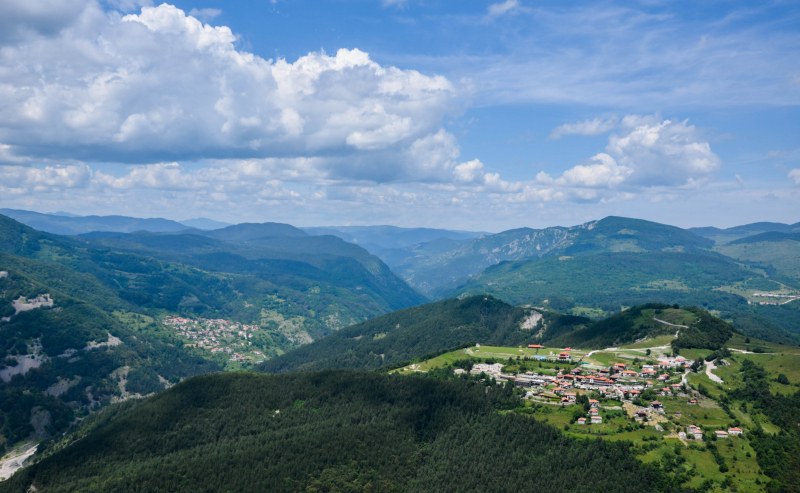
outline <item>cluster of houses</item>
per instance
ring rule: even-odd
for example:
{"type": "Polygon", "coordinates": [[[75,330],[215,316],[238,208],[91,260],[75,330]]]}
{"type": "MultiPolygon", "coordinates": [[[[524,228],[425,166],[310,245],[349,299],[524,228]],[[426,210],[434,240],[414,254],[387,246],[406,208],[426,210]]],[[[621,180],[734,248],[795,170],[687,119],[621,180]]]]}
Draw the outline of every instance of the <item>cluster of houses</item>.
{"type": "MultiPolygon", "coordinates": [[[[589,402],[590,406],[589,410],[587,414],[589,419],[589,424],[603,424],[603,419],[599,412],[599,401],[590,398],[589,402]]],[[[581,425],[585,425],[587,422],[587,418],[581,417],[576,420],[576,424],[581,425]]]]}
{"type": "MultiPolygon", "coordinates": [[[[597,391],[606,398],[619,399],[633,399],[639,397],[644,389],[651,388],[660,395],[667,396],[683,393],[685,389],[681,383],[667,383],[671,378],[669,371],[684,370],[692,365],[693,361],[680,356],[659,358],[658,364],[643,364],[639,370],[630,369],[628,364],[618,362],[604,368],[592,368],[587,365],[581,365],[567,372],[561,371],[554,375],[541,374],[530,372],[515,375],[503,373],[503,363],[475,363],[470,371],[472,375],[485,375],[493,378],[499,382],[510,382],[519,387],[546,387],[559,397],[562,405],[575,404],[577,399],[576,389],[597,391]]],[[[638,422],[654,419],[652,415],[665,414],[663,402],[654,399],[648,406],[638,409],[632,417],[638,422]]],[[[580,417],[574,422],[578,425],[599,424],[603,423],[598,400],[590,399],[587,417],[580,417]]],[[[703,430],[694,424],[677,433],[681,439],[703,441],[703,430]]],[[[726,430],[715,430],[714,434],[717,439],[743,435],[743,429],[736,427],[731,427],[726,430]]],[[[691,397],[687,404],[698,405],[697,399],[691,397]]],[[[565,350],[555,357],[557,361],[565,352],[568,356],[569,351],[565,350]]],[[[458,373],[467,373],[464,369],[458,373]]]]}
{"type": "Polygon", "coordinates": [[[549,375],[530,372],[515,375],[502,373],[503,364],[497,363],[491,364],[481,363],[475,364],[470,372],[474,375],[485,374],[498,381],[511,382],[520,387],[537,387],[552,386],[555,394],[563,397],[568,396],[569,389],[595,390],[607,398],[622,399],[633,399],[639,397],[644,389],[653,388],[662,396],[674,395],[683,392],[682,383],[665,384],[671,377],[666,371],[685,368],[693,363],[680,356],[662,360],[656,365],[643,364],[640,370],[629,369],[627,364],[619,362],[607,367],[593,369],[588,366],[579,366],[566,373],[562,371],[555,375],[549,375]]]}
{"type": "Polygon", "coordinates": [[[174,316],[164,318],[163,324],[175,331],[176,334],[188,341],[187,347],[195,347],[206,350],[212,353],[222,353],[228,356],[229,360],[235,362],[261,362],[265,360],[263,353],[252,346],[251,340],[260,326],[250,325],[223,319],[192,319],[174,316]]]}
{"type": "MultiPolygon", "coordinates": [[[[703,432],[701,428],[695,425],[688,425],[685,432],[681,431],[678,435],[680,439],[689,440],[703,441],[703,432]]],[[[741,436],[743,433],[743,429],[738,427],[730,427],[727,431],[723,430],[715,430],[714,432],[716,439],[726,439],[732,436],[741,436]]]]}

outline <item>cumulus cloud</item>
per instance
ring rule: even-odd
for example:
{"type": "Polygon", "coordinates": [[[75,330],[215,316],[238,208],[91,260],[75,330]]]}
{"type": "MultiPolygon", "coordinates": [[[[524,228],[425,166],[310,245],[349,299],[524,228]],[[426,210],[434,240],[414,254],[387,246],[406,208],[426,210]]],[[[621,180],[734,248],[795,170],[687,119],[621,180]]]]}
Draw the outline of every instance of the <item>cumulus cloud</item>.
{"type": "Polygon", "coordinates": [[[544,173],[539,175],[538,182],[552,183],[564,186],[615,188],[623,184],[632,187],[692,187],[704,182],[720,165],[720,160],[694,126],[685,121],[675,121],[654,116],[628,115],[619,121],[598,119],[563,125],[554,131],[556,137],[569,134],[589,134],[613,131],[604,152],[599,153],[588,161],[567,170],[559,177],[555,179],[544,173]]]}
{"type": "Polygon", "coordinates": [[[697,129],[686,121],[660,120],[656,117],[648,116],[629,115],[622,120],[622,132],[612,135],[606,148],[607,153],[614,157],[620,165],[632,169],[630,180],[632,184],[644,186],[690,186],[706,179],[720,167],[720,159],[711,149],[709,142],[704,140],[697,129]]]}
{"type": "MultiPolygon", "coordinates": [[[[402,156],[408,147],[440,132],[442,118],[453,110],[456,88],[446,78],[379,64],[359,49],[342,49],[333,54],[311,53],[294,61],[267,60],[236,48],[236,37],[228,27],[207,25],[173,6],[144,7],[139,14],[122,15],[105,11],[91,2],[47,36],[27,32],[26,41],[0,51],[0,67],[15,67],[0,72],[0,142],[16,155],[23,156],[145,163],[213,158],[340,156],[375,153],[372,165],[389,153],[402,156]]],[[[382,167],[409,162],[401,159],[383,159],[382,167]]]]}
{"type": "Polygon", "coordinates": [[[562,124],[551,132],[550,139],[558,139],[567,135],[582,135],[589,136],[598,135],[609,132],[617,126],[618,122],[616,118],[596,118],[573,123],[562,124]]]}
{"type": "Polygon", "coordinates": [[[791,170],[788,174],[788,178],[796,185],[800,186],[800,168],[796,168],[791,170]]]}
{"type": "Polygon", "coordinates": [[[604,153],[600,153],[591,158],[586,164],[578,165],[564,172],[559,182],[561,184],[584,187],[614,187],[624,182],[634,171],[631,167],[618,165],[615,159],[611,156],[604,153]]]}

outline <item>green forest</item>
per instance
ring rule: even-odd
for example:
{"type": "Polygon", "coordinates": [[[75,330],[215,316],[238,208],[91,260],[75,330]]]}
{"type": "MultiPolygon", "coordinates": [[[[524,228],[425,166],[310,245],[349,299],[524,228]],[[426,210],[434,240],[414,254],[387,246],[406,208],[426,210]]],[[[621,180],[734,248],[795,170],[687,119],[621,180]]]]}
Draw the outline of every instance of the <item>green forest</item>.
{"type": "Polygon", "coordinates": [[[33,485],[40,492],[207,491],[478,491],[548,490],[585,492],[672,491],[670,480],[657,469],[637,462],[626,444],[567,439],[557,430],[527,417],[497,413],[516,406],[510,387],[491,387],[465,380],[444,381],[426,377],[404,377],[381,374],[332,371],[274,376],[245,373],[212,375],[193,378],[149,400],[113,407],[95,417],[76,434],[48,446],[43,460],[0,485],[1,492],[25,492],[33,485]]]}

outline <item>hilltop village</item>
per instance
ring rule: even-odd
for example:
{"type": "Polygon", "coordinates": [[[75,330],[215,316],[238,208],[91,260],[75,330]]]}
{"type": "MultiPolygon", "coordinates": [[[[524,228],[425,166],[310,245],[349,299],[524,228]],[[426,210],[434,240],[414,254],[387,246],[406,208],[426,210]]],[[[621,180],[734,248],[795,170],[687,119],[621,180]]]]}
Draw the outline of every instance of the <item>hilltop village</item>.
{"type": "MultiPolygon", "coordinates": [[[[603,366],[584,361],[591,353],[573,354],[572,348],[550,350],[546,356],[537,354],[547,348],[536,344],[527,346],[538,353],[523,359],[546,364],[538,371],[505,371],[506,367],[518,368],[516,360],[509,364],[494,362],[473,363],[469,369],[454,368],[455,375],[466,375],[493,380],[498,383],[508,383],[524,390],[524,399],[533,403],[558,406],[566,410],[572,410],[569,424],[581,427],[594,425],[613,424],[613,429],[618,431],[636,426],[652,426],[656,432],[665,432],[685,443],[740,436],[745,432],[741,427],[724,425],[704,427],[690,421],[698,413],[681,411],[688,405],[707,415],[701,404],[703,397],[687,384],[687,377],[699,363],[679,355],[671,356],[662,354],[650,359],[616,362],[603,366]],[[667,407],[676,408],[671,412],[667,412],[667,407]]],[[[598,432],[610,432],[612,428],[604,425],[598,432]]]]}

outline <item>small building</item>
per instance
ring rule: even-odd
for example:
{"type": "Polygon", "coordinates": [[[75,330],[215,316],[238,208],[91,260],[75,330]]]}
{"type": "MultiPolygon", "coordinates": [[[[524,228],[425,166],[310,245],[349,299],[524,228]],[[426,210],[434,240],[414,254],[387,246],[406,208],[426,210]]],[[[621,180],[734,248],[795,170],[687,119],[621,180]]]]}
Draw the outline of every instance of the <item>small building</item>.
{"type": "Polygon", "coordinates": [[[591,416],[591,424],[602,424],[603,422],[603,420],[601,416],[597,415],[598,416],[591,416]]]}
{"type": "Polygon", "coordinates": [[[651,403],[651,407],[655,410],[659,411],[663,411],[664,410],[663,405],[660,401],[652,401],[651,403]]]}
{"type": "Polygon", "coordinates": [[[562,352],[558,354],[557,360],[560,362],[567,362],[571,361],[571,356],[569,352],[562,352]]]}
{"type": "Polygon", "coordinates": [[[591,408],[595,408],[599,407],[599,401],[595,399],[589,399],[589,403],[591,408]]]}
{"type": "Polygon", "coordinates": [[[702,440],[703,438],[702,430],[700,428],[695,425],[691,425],[687,427],[687,437],[692,438],[696,440],[702,440]]]}
{"type": "Polygon", "coordinates": [[[586,423],[586,418],[585,418],[582,417],[577,419],[576,424],[581,425],[585,425],[586,423]]]}
{"type": "Polygon", "coordinates": [[[589,410],[589,414],[590,416],[594,416],[599,415],[599,409],[597,408],[590,408],[589,410]]]}
{"type": "Polygon", "coordinates": [[[742,428],[736,427],[732,427],[728,429],[728,434],[732,436],[741,436],[743,432],[742,428]]]}
{"type": "Polygon", "coordinates": [[[688,404],[692,405],[696,405],[698,404],[698,400],[695,398],[693,398],[688,401],[688,404]]]}
{"type": "Polygon", "coordinates": [[[719,439],[727,439],[728,437],[729,436],[727,431],[721,430],[716,430],[715,433],[716,438],[719,439]]]}

